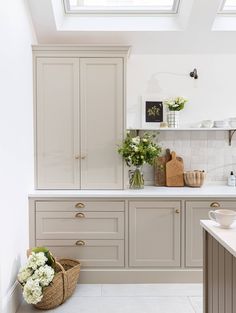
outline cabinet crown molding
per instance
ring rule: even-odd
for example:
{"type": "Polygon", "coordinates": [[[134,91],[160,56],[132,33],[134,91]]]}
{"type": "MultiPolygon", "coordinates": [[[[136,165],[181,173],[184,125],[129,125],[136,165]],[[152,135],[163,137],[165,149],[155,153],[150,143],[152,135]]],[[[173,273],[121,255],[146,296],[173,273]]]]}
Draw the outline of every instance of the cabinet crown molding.
{"type": "Polygon", "coordinates": [[[32,51],[35,52],[39,51],[43,52],[44,51],[56,51],[65,52],[69,51],[80,52],[90,52],[103,53],[105,54],[110,53],[114,53],[128,56],[130,54],[131,46],[121,45],[82,45],[78,44],[74,45],[60,44],[45,44],[41,45],[32,45],[32,51]]]}

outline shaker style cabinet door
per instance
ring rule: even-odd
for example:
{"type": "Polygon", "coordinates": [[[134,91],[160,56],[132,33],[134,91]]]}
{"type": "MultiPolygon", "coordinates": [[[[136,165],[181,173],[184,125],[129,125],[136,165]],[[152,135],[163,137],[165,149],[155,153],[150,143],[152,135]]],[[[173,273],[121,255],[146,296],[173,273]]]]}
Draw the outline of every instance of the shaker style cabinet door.
{"type": "Polygon", "coordinates": [[[129,205],[129,265],[135,267],[180,267],[180,240],[181,236],[180,229],[180,201],[170,201],[166,202],[158,201],[131,201],[129,205]]]}
{"type": "Polygon", "coordinates": [[[79,172],[80,163],[76,159],[76,155],[79,154],[78,121],[78,91],[79,61],[75,58],[50,58],[38,57],[36,63],[36,124],[36,175],[37,179],[36,184],[38,189],[76,189],[80,187],[79,172]]]}
{"type": "Polygon", "coordinates": [[[123,163],[121,158],[117,152],[117,144],[122,143],[124,127],[124,115],[123,110],[124,94],[123,85],[124,81],[123,58],[110,58],[80,58],[80,85],[81,139],[81,189],[123,189],[123,163]]]}
{"type": "Polygon", "coordinates": [[[224,201],[212,200],[210,201],[186,201],[186,238],[186,264],[184,264],[188,267],[202,267],[203,263],[203,246],[202,241],[203,243],[202,235],[203,233],[202,228],[200,225],[200,220],[209,219],[208,212],[211,210],[221,209],[219,208],[234,210],[236,209],[236,201],[224,201]]]}

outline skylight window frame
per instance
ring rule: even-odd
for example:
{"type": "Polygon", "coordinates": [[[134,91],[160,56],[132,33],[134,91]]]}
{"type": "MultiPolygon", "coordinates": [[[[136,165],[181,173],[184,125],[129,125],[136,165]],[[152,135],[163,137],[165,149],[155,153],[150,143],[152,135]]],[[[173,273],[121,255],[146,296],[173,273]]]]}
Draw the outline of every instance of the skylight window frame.
{"type": "Polygon", "coordinates": [[[95,8],[82,8],[79,10],[71,10],[69,0],[62,0],[64,6],[65,14],[70,15],[122,15],[130,15],[128,16],[137,15],[162,15],[160,16],[167,15],[174,15],[178,13],[181,0],[174,0],[173,6],[172,10],[168,10],[152,9],[148,8],[148,9],[142,7],[133,9],[127,8],[122,9],[108,8],[110,9],[99,8],[93,9],[95,8]]]}
{"type": "Polygon", "coordinates": [[[230,10],[224,9],[225,5],[227,0],[223,0],[222,2],[219,10],[218,13],[219,14],[223,15],[224,14],[228,16],[229,15],[236,15],[236,7],[235,5],[235,10],[230,10]]]}

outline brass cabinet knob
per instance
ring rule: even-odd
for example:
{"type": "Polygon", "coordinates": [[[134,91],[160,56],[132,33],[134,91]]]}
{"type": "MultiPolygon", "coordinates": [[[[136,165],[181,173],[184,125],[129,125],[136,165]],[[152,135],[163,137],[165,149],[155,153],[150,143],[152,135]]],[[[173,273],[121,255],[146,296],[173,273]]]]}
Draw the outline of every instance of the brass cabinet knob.
{"type": "Polygon", "coordinates": [[[210,205],[210,207],[215,208],[216,208],[220,207],[220,203],[216,202],[212,202],[210,205]]]}
{"type": "Polygon", "coordinates": [[[78,213],[74,216],[77,218],[85,218],[85,214],[81,212],[78,213]]]}
{"type": "Polygon", "coordinates": [[[81,240],[78,240],[78,242],[77,240],[75,244],[78,246],[84,246],[85,245],[85,241],[81,240]]]}
{"type": "Polygon", "coordinates": [[[83,203],[77,203],[75,206],[75,208],[85,208],[85,204],[83,203]]]}
{"type": "Polygon", "coordinates": [[[180,209],[176,209],[175,212],[175,213],[179,214],[180,213],[180,209]]]}

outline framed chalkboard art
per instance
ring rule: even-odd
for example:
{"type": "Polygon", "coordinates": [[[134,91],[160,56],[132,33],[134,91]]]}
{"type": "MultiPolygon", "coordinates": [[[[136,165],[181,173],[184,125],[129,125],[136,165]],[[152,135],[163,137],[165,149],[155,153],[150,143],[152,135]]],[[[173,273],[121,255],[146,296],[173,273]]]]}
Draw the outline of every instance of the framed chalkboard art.
{"type": "Polygon", "coordinates": [[[156,129],[160,127],[160,123],[163,122],[163,102],[162,100],[158,100],[151,98],[143,97],[142,100],[142,128],[147,129],[156,129]]]}

